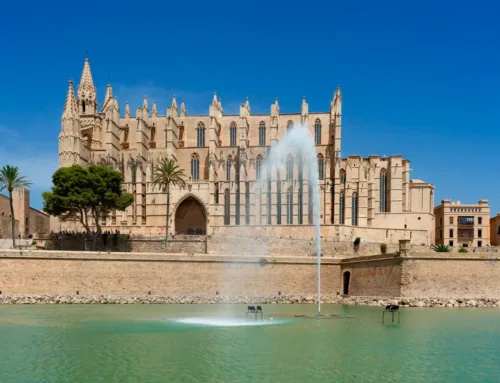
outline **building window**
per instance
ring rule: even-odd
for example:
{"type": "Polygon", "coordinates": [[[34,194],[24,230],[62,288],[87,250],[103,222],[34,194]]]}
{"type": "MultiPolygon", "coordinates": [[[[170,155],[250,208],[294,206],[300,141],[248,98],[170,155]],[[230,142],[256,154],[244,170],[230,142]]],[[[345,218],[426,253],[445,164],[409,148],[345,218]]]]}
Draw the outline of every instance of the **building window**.
{"type": "Polygon", "coordinates": [[[236,146],[237,129],[236,124],[235,122],[231,122],[230,127],[230,146],[234,147],[235,146],[236,146]]]}
{"type": "Polygon", "coordinates": [[[277,172],[277,180],[276,185],[277,183],[276,196],[277,201],[276,204],[277,204],[276,209],[277,210],[276,214],[277,222],[276,220],[277,225],[282,223],[281,219],[282,215],[282,202],[281,183],[279,173],[279,169],[277,172]]]}
{"type": "Polygon", "coordinates": [[[454,224],[454,217],[449,217],[449,224],[454,224]]]}
{"type": "Polygon", "coordinates": [[[197,146],[200,147],[204,147],[205,145],[205,126],[203,122],[199,122],[197,125],[197,146]]]}
{"type": "Polygon", "coordinates": [[[191,156],[191,179],[194,181],[198,181],[199,179],[199,157],[196,153],[191,156]]]}
{"type": "Polygon", "coordinates": [[[340,175],[339,179],[340,177],[340,182],[341,184],[345,184],[346,182],[346,171],[343,169],[341,169],[340,172],[339,177],[340,175]]]}
{"type": "Polygon", "coordinates": [[[477,244],[478,247],[482,247],[482,241],[479,240],[477,244]]]}
{"type": "Polygon", "coordinates": [[[261,179],[262,163],[262,157],[259,155],[258,155],[255,162],[256,166],[256,179],[259,180],[261,179]]]}
{"type": "Polygon", "coordinates": [[[352,224],[353,226],[357,226],[358,224],[358,197],[356,192],[355,191],[352,195],[352,224]]]}
{"type": "Polygon", "coordinates": [[[303,168],[302,157],[299,157],[298,160],[298,222],[299,224],[303,224],[303,168]]]}
{"type": "Polygon", "coordinates": [[[459,216],[458,219],[458,225],[460,225],[469,226],[474,225],[475,220],[473,216],[459,216]]]}
{"type": "Polygon", "coordinates": [[[313,221],[313,195],[312,186],[310,182],[308,184],[308,221],[311,226],[314,222],[313,221]]]}
{"type": "Polygon", "coordinates": [[[497,230],[497,234],[500,234],[500,226],[498,226],[497,230]]]}
{"type": "Polygon", "coordinates": [[[250,183],[248,182],[246,182],[245,197],[245,215],[246,213],[245,220],[245,224],[248,225],[250,224],[250,183]]]}
{"type": "Polygon", "coordinates": [[[321,123],[319,119],[316,119],[314,127],[315,137],[315,144],[317,145],[321,145],[321,123]]]}
{"type": "Polygon", "coordinates": [[[478,217],[478,224],[481,225],[482,225],[482,217],[478,217]]]}
{"type": "Polygon", "coordinates": [[[261,121],[259,125],[259,146],[266,146],[266,129],[265,122],[261,121]]]}
{"type": "Polygon", "coordinates": [[[482,238],[482,229],[478,229],[478,238],[482,238]]]}
{"type": "Polygon", "coordinates": [[[231,172],[232,162],[232,158],[233,157],[229,156],[226,162],[226,179],[227,181],[231,181],[231,172]]]}
{"type": "Polygon", "coordinates": [[[224,192],[224,225],[230,225],[230,193],[229,189],[226,188],[224,192]]]}
{"type": "Polygon", "coordinates": [[[324,158],[322,154],[320,152],[317,157],[319,179],[322,180],[324,179],[324,158]]]}
{"type": "Polygon", "coordinates": [[[287,158],[286,167],[286,180],[290,180],[289,181],[293,180],[293,158],[291,154],[289,154],[287,158]]]}
{"type": "Polygon", "coordinates": [[[440,239],[444,238],[443,237],[443,233],[441,228],[440,233],[440,239]]]}
{"type": "Polygon", "coordinates": [[[454,230],[453,229],[449,229],[449,237],[452,238],[454,237],[454,230]]]}
{"type": "Polygon", "coordinates": [[[291,187],[290,187],[287,192],[286,197],[286,216],[287,224],[293,224],[293,191],[291,187]]]}
{"type": "Polygon", "coordinates": [[[218,183],[215,183],[215,192],[214,194],[215,204],[219,204],[219,188],[218,183]]]}
{"type": "Polygon", "coordinates": [[[345,214],[345,199],[344,194],[342,191],[339,196],[339,223],[343,225],[345,222],[345,218],[344,220],[345,214]]]}
{"type": "Polygon", "coordinates": [[[449,241],[449,246],[452,247],[454,246],[454,241],[452,240],[449,241]]]}
{"type": "Polygon", "coordinates": [[[443,224],[443,218],[440,218],[440,226],[444,225],[443,224]]]}
{"type": "Polygon", "coordinates": [[[287,132],[288,132],[292,129],[294,125],[292,121],[288,121],[287,126],[287,132]]]}
{"type": "Polygon", "coordinates": [[[388,212],[388,205],[387,196],[388,192],[387,183],[387,173],[386,169],[381,169],[380,174],[380,212],[388,212]]]}

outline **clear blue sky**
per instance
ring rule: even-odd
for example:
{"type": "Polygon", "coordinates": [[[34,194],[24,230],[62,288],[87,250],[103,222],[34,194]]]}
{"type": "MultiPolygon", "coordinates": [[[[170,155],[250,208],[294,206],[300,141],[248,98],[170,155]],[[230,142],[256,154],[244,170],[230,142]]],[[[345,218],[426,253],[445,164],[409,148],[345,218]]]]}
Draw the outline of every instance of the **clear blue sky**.
{"type": "Polygon", "coordinates": [[[32,204],[39,209],[42,205],[40,193],[50,187],[50,176],[56,167],[60,121],[69,77],[79,81],[87,48],[99,99],[101,104],[109,75],[122,111],[127,98],[134,110],[145,96],[156,99],[163,114],[174,92],[185,99],[188,113],[207,113],[213,91],[218,91],[226,112],[236,112],[236,106],[248,96],[253,112],[268,113],[270,105],[278,95],[282,113],[299,111],[302,96],[306,96],[311,111],[326,111],[337,84],[341,84],[343,93],[342,155],[401,154],[411,160],[412,176],[436,184],[436,204],[445,197],[470,203],[488,197],[494,214],[500,211],[498,164],[500,136],[500,3],[496,1],[413,1],[397,2],[351,1],[294,2],[286,1],[121,2],[111,1],[3,2],[0,29],[0,164],[15,164],[33,181],[32,204]]]}

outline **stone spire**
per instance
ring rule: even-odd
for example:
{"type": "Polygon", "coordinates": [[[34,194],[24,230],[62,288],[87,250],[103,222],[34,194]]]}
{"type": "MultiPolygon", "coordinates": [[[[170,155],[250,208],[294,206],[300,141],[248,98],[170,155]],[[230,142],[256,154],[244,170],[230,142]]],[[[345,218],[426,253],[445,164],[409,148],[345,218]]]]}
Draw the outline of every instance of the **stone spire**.
{"type": "Polygon", "coordinates": [[[103,109],[107,106],[108,102],[113,98],[112,88],[108,77],[108,83],[107,87],[104,101],[103,105],[103,109]]]}
{"type": "Polygon", "coordinates": [[[185,104],[183,99],[181,100],[180,117],[186,117],[187,113],[186,115],[186,109],[185,104]]]}
{"type": "Polygon", "coordinates": [[[147,98],[145,95],[143,102],[142,110],[143,109],[147,110],[145,111],[149,110],[148,105],[147,98]]]}
{"type": "Polygon", "coordinates": [[[76,104],[76,99],[74,94],[73,81],[71,78],[69,81],[69,85],[67,93],[63,112],[62,117],[62,119],[68,119],[75,118],[77,115],[76,104]]]}
{"type": "Polygon", "coordinates": [[[78,96],[79,112],[80,114],[95,115],[97,108],[96,93],[96,89],[93,82],[90,66],[88,58],[86,58],[84,63],[84,67],[82,73],[80,83],[77,90],[78,96]]]}
{"type": "Polygon", "coordinates": [[[158,115],[157,107],[155,99],[153,102],[152,111],[152,116],[157,117],[158,115]]]}
{"type": "Polygon", "coordinates": [[[177,107],[176,96],[174,93],[172,101],[172,107],[178,108],[177,107]]]}
{"type": "Polygon", "coordinates": [[[130,117],[131,115],[130,111],[130,107],[128,101],[126,102],[125,111],[125,117],[130,117]]]}
{"type": "Polygon", "coordinates": [[[342,95],[340,85],[339,86],[338,84],[337,89],[334,94],[333,100],[331,102],[331,109],[337,109],[337,112],[339,112],[340,107],[342,100],[342,95]]]}

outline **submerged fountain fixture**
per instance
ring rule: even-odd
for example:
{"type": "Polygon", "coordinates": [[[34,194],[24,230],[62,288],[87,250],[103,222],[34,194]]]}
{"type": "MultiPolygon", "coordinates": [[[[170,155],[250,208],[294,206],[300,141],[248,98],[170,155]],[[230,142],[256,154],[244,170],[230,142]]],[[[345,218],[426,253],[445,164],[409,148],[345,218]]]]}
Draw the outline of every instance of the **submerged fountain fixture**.
{"type": "MultiPolygon", "coordinates": [[[[308,193],[312,194],[312,199],[309,195],[309,201],[312,202],[312,211],[310,205],[309,223],[315,226],[317,265],[317,273],[318,317],[321,317],[321,251],[320,218],[319,187],[319,178],[317,154],[313,138],[306,126],[298,125],[289,129],[284,137],[269,148],[264,167],[261,173],[261,181],[259,186],[261,194],[267,193],[271,194],[271,181],[277,173],[284,170],[286,175],[285,180],[290,180],[293,176],[293,162],[295,158],[298,162],[299,176],[299,188],[303,188],[306,183],[308,188],[308,193]],[[304,169],[307,172],[304,178],[304,169]]],[[[287,212],[287,217],[293,216],[293,212],[287,212]]],[[[301,210],[299,215],[303,216],[301,210]]],[[[287,210],[289,205],[287,202],[287,210]]]]}

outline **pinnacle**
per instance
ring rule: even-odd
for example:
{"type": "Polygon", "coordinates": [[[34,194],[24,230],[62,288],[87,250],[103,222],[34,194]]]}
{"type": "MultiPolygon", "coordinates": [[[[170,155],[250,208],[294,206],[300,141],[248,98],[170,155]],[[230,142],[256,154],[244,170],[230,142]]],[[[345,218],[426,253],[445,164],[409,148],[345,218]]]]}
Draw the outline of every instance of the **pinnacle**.
{"type": "Polygon", "coordinates": [[[77,114],[76,105],[76,101],[74,93],[73,85],[73,81],[71,78],[69,81],[69,85],[66,97],[64,109],[63,113],[62,118],[71,118],[76,116],[77,114]]]}
{"type": "Polygon", "coordinates": [[[91,71],[89,61],[86,57],[85,61],[79,86],[88,86],[94,88],[94,86],[91,71]]]}

